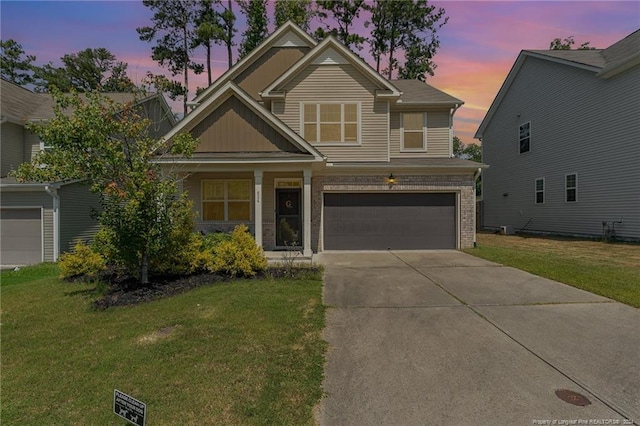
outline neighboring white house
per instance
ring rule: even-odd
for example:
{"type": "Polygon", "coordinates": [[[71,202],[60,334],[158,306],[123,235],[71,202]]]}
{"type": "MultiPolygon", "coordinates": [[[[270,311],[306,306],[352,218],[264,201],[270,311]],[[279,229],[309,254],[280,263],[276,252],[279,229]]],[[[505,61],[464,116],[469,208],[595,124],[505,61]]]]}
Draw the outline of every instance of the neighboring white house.
{"type": "Polygon", "coordinates": [[[482,140],[483,162],[491,166],[483,173],[484,226],[490,228],[510,225],[516,230],[535,231],[570,235],[597,236],[615,231],[615,236],[621,239],[640,240],[640,29],[606,49],[586,50],[522,50],[474,137],[482,140]]]}
{"type": "MultiPolygon", "coordinates": [[[[98,227],[92,213],[93,208],[99,207],[99,199],[81,182],[75,181],[40,183],[21,183],[7,175],[22,163],[31,161],[34,155],[46,148],[46,144],[24,126],[30,122],[48,120],[54,117],[53,99],[49,94],[35,93],[3,79],[0,82],[0,131],[1,153],[0,176],[0,265],[20,265],[38,263],[44,261],[56,261],[60,254],[71,249],[78,239],[90,240],[98,227]]],[[[158,137],[167,132],[175,123],[175,119],[162,95],[154,94],[138,101],[153,124],[149,130],[152,137],[158,137]]],[[[136,100],[135,95],[130,93],[105,93],[120,104],[136,100]]]]}

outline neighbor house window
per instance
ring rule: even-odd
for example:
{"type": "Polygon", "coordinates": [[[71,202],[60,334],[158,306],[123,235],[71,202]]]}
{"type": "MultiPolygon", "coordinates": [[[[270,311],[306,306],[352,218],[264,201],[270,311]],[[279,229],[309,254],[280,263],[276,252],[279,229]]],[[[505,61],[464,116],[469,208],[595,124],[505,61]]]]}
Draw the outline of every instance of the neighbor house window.
{"type": "Polygon", "coordinates": [[[307,141],[315,143],[357,143],[359,139],[358,136],[358,122],[359,112],[357,103],[308,103],[303,105],[303,136],[307,141]]]}
{"type": "Polygon", "coordinates": [[[528,122],[519,126],[519,152],[521,153],[530,152],[530,146],[531,126],[530,122],[528,122]]]}
{"type": "Polygon", "coordinates": [[[544,178],[540,178],[535,180],[535,203],[538,204],[543,204],[544,202],[545,181],[544,178]]]}
{"type": "Polygon", "coordinates": [[[202,220],[207,221],[249,221],[251,218],[251,180],[202,180],[202,220]]]}
{"type": "Polygon", "coordinates": [[[565,176],[565,198],[566,202],[577,202],[577,174],[569,174],[565,176]]]}
{"type": "Polygon", "coordinates": [[[426,113],[421,112],[417,113],[402,113],[402,150],[426,150],[426,113]]]}

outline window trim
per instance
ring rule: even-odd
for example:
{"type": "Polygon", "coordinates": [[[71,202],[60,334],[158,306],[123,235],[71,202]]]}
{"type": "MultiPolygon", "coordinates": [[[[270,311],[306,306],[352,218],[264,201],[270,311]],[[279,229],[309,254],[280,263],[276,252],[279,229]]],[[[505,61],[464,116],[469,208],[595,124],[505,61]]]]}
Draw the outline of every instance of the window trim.
{"type": "Polygon", "coordinates": [[[236,179],[217,179],[214,178],[210,179],[201,179],[200,205],[201,209],[200,214],[200,220],[204,222],[244,223],[249,222],[253,222],[254,218],[252,209],[253,203],[252,179],[246,179],[242,178],[236,179]],[[229,200],[228,195],[228,182],[249,182],[250,189],[249,194],[249,200],[229,200]],[[236,201],[241,202],[248,202],[250,207],[249,211],[250,215],[248,220],[228,220],[229,212],[228,205],[230,201],[232,202],[236,201]],[[224,202],[224,220],[208,220],[204,219],[204,204],[207,202],[224,202]],[[206,182],[222,182],[224,185],[224,194],[222,200],[204,200],[204,187],[206,182]]]}
{"type": "Polygon", "coordinates": [[[546,185],[545,179],[544,177],[542,178],[536,178],[534,181],[534,204],[545,204],[546,202],[546,193],[545,195],[546,185]],[[539,181],[542,181],[542,189],[538,191],[538,185],[537,185],[539,181]],[[542,193],[542,202],[538,202],[538,193],[542,193]]]}
{"type": "Polygon", "coordinates": [[[310,123],[305,121],[305,105],[316,105],[316,119],[315,123],[316,127],[316,141],[314,142],[307,141],[315,146],[360,146],[362,133],[361,128],[362,118],[360,101],[349,102],[335,101],[320,101],[316,102],[300,102],[300,134],[306,141],[305,132],[305,124],[310,123]],[[342,141],[321,142],[320,139],[320,104],[341,105],[341,135],[342,141]],[[356,141],[344,141],[345,131],[345,105],[355,105],[356,107],[357,118],[356,125],[356,141]]]}
{"type": "MultiPolygon", "coordinates": [[[[400,113],[400,152],[427,152],[428,147],[427,124],[428,117],[427,116],[427,112],[421,112],[419,111],[415,112],[407,111],[400,113]],[[422,117],[423,125],[422,129],[423,139],[422,137],[423,144],[423,148],[405,148],[404,143],[405,130],[404,125],[404,114],[418,114],[422,113],[422,117]]],[[[417,130],[409,130],[409,132],[417,133],[417,130]]]]}
{"type": "Polygon", "coordinates": [[[565,203],[577,203],[578,201],[578,174],[574,172],[575,173],[571,173],[565,174],[565,203]],[[567,179],[570,175],[575,177],[575,183],[573,187],[568,187],[567,179]],[[572,189],[575,191],[574,194],[574,200],[569,200],[568,197],[568,191],[572,189]]]}
{"type": "Polygon", "coordinates": [[[520,155],[531,152],[531,142],[532,136],[531,125],[531,121],[527,121],[519,125],[518,130],[518,150],[520,155]],[[529,128],[528,137],[529,141],[528,144],[528,148],[526,151],[522,151],[521,147],[522,141],[527,138],[521,138],[520,133],[520,129],[527,124],[528,124],[528,130],[529,128]]]}

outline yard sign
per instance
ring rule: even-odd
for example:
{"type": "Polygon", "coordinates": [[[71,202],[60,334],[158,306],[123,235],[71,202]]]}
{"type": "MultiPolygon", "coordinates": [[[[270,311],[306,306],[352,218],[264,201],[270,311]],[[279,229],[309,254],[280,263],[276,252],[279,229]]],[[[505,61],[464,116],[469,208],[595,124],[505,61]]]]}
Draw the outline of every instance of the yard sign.
{"type": "Polygon", "coordinates": [[[143,403],[116,389],[114,389],[114,400],[113,409],[115,414],[133,424],[140,426],[145,426],[146,408],[146,404],[143,403]]]}

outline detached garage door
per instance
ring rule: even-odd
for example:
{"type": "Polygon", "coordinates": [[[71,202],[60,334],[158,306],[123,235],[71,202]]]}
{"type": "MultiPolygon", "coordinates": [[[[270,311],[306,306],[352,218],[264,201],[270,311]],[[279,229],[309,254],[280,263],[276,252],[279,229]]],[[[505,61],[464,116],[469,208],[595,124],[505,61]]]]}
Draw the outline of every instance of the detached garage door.
{"type": "Polygon", "coordinates": [[[455,203],[456,197],[454,193],[325,193],[324,198],[324,250],[373,250],[456,249],[456,212],[455,203]]]}
{"type": "Polygon", "coordinates": [[[21,265],[38,263],[42,261],[42,230],[41,209],[0,209],[0,260],[3,265],[21,265]]]}

